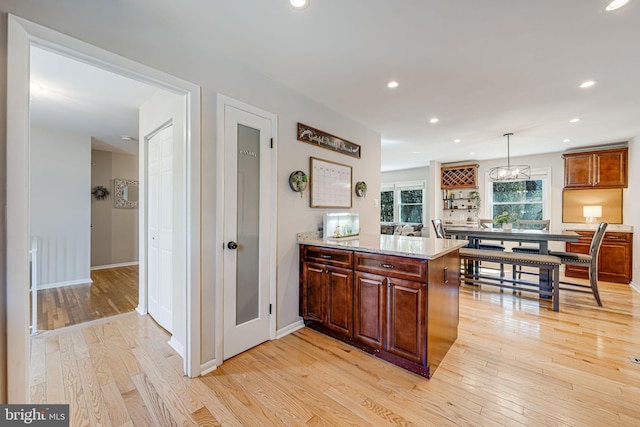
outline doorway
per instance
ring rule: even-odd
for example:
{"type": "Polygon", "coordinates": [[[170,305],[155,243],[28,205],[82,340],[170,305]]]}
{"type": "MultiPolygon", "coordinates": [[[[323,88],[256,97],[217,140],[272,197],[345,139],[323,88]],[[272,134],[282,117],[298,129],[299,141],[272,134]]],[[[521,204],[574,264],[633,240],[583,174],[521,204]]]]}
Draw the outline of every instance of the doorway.
{"type": "MultiPolygon", "coordinates": [[[[184,235],[184,257],[183,306],[179,308],[182,318],[180,334],[184,339],[184,372],[191,377],[200,374],[199,348],[200,344],[200,277],[199,230],[200,218],[199,158],[200,154],[200,92],[197,86],[97,48],[81,41],[10,15],[9,22],[7,84],[7,280],[7,299],[13,302],[7,308],[7,339],[9,343],[7,361],[12,368],[7,375],[9,403],[23,403],[29,401],[28,386],[29,336],[29,302],[28,298],[30,233],[29,224],[29,113],[29,54],[32,46],[38,46],[158,87],[182,96],[184,100],[184,108],[180,116],[184,118],[184,188],[181,203],[185,208],[184,223],[185,230],[190,230],[190,236],[184,235]]],[[[146,277],[142,278],[141,292],[146,292],[146,277]]],[[[141,273],[145,259],[141,259],[141,273]]],[[[144,226],[140,226],[142,234],[144,226]]]]}
{"type": "Polygon", "coordinates": [[[219,101],[220,110],[223,114],[224,176],[224,225],[223,270],[224,305],[223,361],[275,337],[275,238],[276,156],[274,143],[277,119],[275,115],[222,96],[219,101]]]}

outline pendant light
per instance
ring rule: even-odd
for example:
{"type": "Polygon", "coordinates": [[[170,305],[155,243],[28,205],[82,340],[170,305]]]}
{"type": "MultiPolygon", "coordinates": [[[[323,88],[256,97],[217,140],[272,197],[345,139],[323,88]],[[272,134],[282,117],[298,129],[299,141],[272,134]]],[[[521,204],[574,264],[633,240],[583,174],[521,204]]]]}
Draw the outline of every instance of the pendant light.
{"type": "Polygon", "coordinates": [[[489,180],[494,182],[499,181],[529,180],[531,173],[530,166],[526,165],[510,165],[510,136],[513,136],[513,133],[507,133],[503,135],[507,137],[507,166],[500,166],[490,169],[489,174],[489,180]]]}

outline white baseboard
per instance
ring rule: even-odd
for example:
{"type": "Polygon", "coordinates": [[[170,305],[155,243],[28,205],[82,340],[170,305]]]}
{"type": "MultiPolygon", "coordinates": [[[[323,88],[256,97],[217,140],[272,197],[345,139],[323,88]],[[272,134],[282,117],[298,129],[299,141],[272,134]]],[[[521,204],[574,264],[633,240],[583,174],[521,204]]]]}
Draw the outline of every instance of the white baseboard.
{"type": "Polygon", "coordinates": [[[77,285],[91,284],[94,282],[89,278],[87,279],[81,279],[70,281],[50,283],[46,284],[42,284],[37,286],[37,290],[41,290],[54,288],[70,286],[77,285]]]}
{"type": "Polygon", "coordinates": [[[276,331],[276,339],[279,339],[300,329],[304,327],[304,322],[302,319],[276,331]]]}
{"type": "Polygon", "coordinates": [[[135,310],[141,315],[146,315],[147,313],[146,308],[141,306],[142,305],[138,305],[135,310]]]}
{"type": "Polygon", "coordinates": [[[631,283],[630,281],[630,284],[631,288],[635,290],[636,292],[640,293],[640,285],[637,284],[632,281],[631,283]]]}
{"type": "Polygon", "coordinates": [[[134,262],[129,262],[113,264],[96,266],[93,266],[89,269],[93,270],[97,270],[113,268],[124,267],[128,266],[139,265],[139,261],[132,261],[134,262]]]}
{"type": "Polygon", "coordinates": [[[174,336],[172,336],[168,343],[183,359],[184,357],[184,348],[183,344],[176,340],[174,336]]]}
{"type": "Polygon", "coordinates": [[[217,369],[218,365],[217,366],[216,360],[211,360],[201,365],[200,370],[200,375],[202,376],[212,372],[217,369]]]}

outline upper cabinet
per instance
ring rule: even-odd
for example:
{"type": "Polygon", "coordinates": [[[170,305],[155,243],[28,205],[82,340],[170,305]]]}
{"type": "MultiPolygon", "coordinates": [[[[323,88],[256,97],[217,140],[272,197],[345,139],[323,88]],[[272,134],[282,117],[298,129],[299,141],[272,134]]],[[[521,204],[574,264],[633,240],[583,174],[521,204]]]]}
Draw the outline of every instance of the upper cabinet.
{"type": "Polygon", "coordinates": [[[445,167],[441,167],[441,189],[467,188],[478,188],[477,179],[477,174],[478,164],[471,164],[469,165],[465,165],[445,167]]]}
{"type": "Polygon", "coordinates": [[[563,155],[565,166],[565,188],[626,188],[628,185],[628,174],[627,170],[628,158],[628,148],[619,148],[585,152],[567,153],[563,155]]]}

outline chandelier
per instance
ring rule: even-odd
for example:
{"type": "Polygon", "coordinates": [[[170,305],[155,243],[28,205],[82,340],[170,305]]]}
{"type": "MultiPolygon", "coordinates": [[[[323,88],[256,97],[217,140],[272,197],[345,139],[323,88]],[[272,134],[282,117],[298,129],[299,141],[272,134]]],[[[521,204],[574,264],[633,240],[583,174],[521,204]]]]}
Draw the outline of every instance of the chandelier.
{"type": "Polygon", "coordinates": [[[530,179],[531,170],[529,165],[510,165],[510,136],[513,136],[513,133],[507,133],[502,136],[507,136],[507,165],[491,168],[489,172],[489,181],[501,181],[524,180],[530,179]]]}

